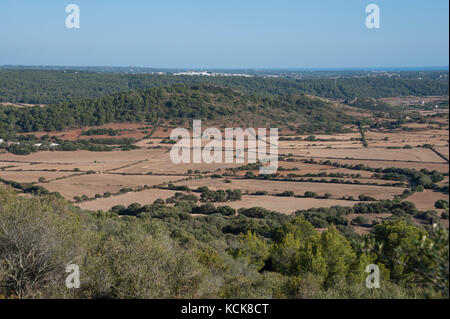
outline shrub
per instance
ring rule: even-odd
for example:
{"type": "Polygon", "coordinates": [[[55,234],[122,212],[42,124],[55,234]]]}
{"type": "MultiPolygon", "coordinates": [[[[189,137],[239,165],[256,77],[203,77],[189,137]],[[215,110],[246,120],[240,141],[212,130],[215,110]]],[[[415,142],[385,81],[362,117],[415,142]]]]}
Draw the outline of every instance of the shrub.
{"type": "Polygon", "coordinates": [[[435,208],[439,209],[443,209],[448,210],[449,208],[449,201],[443,200],[439,200],[435,202],[435,205],[434,203],[435,208]]]}
{"type": "Polygon", "coordinates": [[[363,216],[358,216],[352,219],[352,224],[357,225],[366,225],[370,223],[370,221],[367,217],[363,216]]]}
{"type": "Polygon", "coordinates": [[[281,193],[276,196],[285,197],[293,197],[295,195],[293,191],[285,191],[281,193]]]}
{"type": "Polygon", "coordinates": [[[318,196],[317,193],[311,191],[307,191],[304,193],[304,197],[311,198],[313,198],[318,196]]]}
{"type": "Polygon", "coordinates": [[[202,214],[207,215],[214,214],[216,213],[216,209],[214,205],[211,203],[207,203],[200,206],[198,206],[192,210],[192,213],[198,214],[202,214]]]}
{"type": "Polygon", "coordinates": [[[219,206],[216,211],[216,213],[226,216],[230,216],[235,215],[236,211],[237,210],[229,206],[219,206]]]}
{"type": "Polygon", "coordinates": [[[364,195],[359,195],[359,200],[362,201],[376,201],[376,199],[372,197],[364,195]]]}

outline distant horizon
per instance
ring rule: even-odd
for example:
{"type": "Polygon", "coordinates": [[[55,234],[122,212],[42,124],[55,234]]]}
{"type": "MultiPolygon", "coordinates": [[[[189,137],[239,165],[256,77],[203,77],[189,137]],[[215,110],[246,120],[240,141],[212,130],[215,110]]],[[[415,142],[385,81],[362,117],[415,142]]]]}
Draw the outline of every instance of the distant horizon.
{"type": "Polygon", "coordinates": [[[11,68],[20,68],[24,69],[29,68],[131,68],[155,70],[181,70],[204,71],[213,70],[234,71],[239,70],[243,71],[247,70],[260,71],[449,71],[450,67],[449,65],[445,66],[408,66],[370,67],[371,66],[363,67],[322,67],[318,68],[310,67],[233,67],[207,67],[203,68],[199,67],[166,67],[150,66],[128,65],[45,65],[9,64],[2,64],[0,67],[4,69],[11,68]]]}

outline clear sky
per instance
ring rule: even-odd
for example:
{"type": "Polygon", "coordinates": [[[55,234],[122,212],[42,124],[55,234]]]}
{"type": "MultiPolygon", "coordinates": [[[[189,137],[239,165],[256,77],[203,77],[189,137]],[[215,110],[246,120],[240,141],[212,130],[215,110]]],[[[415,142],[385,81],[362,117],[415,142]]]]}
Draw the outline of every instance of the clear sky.
{"type": "Polygon", "coordinates": [[[373,67],[416,67],[449,66],[449,0],[67,0],[0,0],[0,64],[95,66],[130,66],[184,68],[350,68],[373,67]],[[365,7],[371,3],[379,4],[381,11],[381,29],[368,29],[365,25],[365,7]],[[66,29],[66,6],[72,3],[79,5],[81,12],[81,29],[66,29]]]}

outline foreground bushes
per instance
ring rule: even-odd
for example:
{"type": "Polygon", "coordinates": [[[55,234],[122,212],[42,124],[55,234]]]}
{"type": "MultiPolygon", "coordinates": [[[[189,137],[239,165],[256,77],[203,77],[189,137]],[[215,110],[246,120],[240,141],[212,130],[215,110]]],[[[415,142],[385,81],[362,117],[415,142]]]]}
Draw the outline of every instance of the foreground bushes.
{"type": "Polygon", "coordinates": [[[0,296],[27,298],[295,298],[385,298],[448,297],[448,232],[440,229],[430,234],[397,218],[376,226],[375,235],[350,241],[333,225],[320,234],[303,216],[293,218],[259,208],[242,209],[237,216],[231,208],[213,208],[224,213],[195,217],[182,211],[182,206],[168,207],[161,203],[146,206],[132,205],[128,209],[137,212],[132,216],[120,216],[115,212],[86,212],[74,207],[63,199],[51,193],[33,198],[18,197],[11,188],[0,187],[0,296]],[[382,274],[382,288],[373,290],[365,288],[365,266],[372,263],[378,264],[382,274]],[[66,289],[66,264],[78,264],[81,272],[81,289],[66,289]]]}

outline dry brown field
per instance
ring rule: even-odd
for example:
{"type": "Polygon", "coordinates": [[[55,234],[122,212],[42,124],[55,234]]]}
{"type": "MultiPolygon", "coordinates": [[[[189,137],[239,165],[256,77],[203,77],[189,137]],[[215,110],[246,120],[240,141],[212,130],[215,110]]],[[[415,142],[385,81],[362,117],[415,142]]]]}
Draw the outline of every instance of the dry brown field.
{"type": "Polygon", "coordinates": [[[37,183],[39,178],[42,177],[46,179],[47,181],[71,175],[74,173],[68,172],[69,173],[55,172],[37,171],[33,172],[27,171],[0,171],[0,178],[10,181],[15,181],[21,183],[37,183]]]}
{"type": "Polygon", "coordinates": [[[352,159],[365,160],[388,161],[407,161],[433,163],[445,163],[444,160],[431,150],[422,148],[418,149],[396,149],[376,148],[372,148],[367,148],[332,149],[310,149],[306,150],[292,149],[280,149],[278,153],[283,154],[292,153],[294,156],[330,159],[352,159]]]}
{"type": "MultiPolygon", "coordinates": [[[[101,152],[78,151],[60,152],[55,152],[49,151],[32,153],[32,154],[24,156],[16,155],[8,153],[6,154],[0,154],[0,160],[12,162],[18,161],[23,162],[32,162],[44,165],[43,167],[51,169],[83,168],[85,170],[96,170],[101,171],[103,167],[105,171],[113,169],[118,169],[124,166],[143,161],[150,160],[155,153],[157,154],[164,151],[162,150],[154,150],[141,149],[127,152],[123,151],[101,152]]],[[[36,164],[31,167],[40,167],[36,164]]]]}
{"type": "Polygon", "coordinates": [[[447,145],[448,146],[436,147],[434,149],[441,154],[446,158],[447,158],[448,161],[449,157],[449,146],[447,145]]]}
{"type": "Polygon", "coordinates": [[[178,181],[186,177],[178,176],[160,176],[130,175],[108,174],[95,174],[93,175],[84,175],[71,177],[47,183],[39,184],[50,191],[57,191],[64,197],[69,200],[71,200],[76,196],[88,195],[88,197],[92,197],[98,194],[102,195],[106,192],[116,193],[123,188],[129,188],[136,189],[137,187],[146,185],[150,187],[166,183],[178,181]]]}
{"type": "Polygon", "coordinates": [[[391,132],[382,132],[369,130],[366,132],[366,136],[369,146],[383,147],[394,146],[400,146],[409,145],[414,146],[426,144],[444,145],[448,145],[448,131],[444,130],[429,130],[418,132],[411,132],[401,131],[393,133],[391,132]],[[384,141],[387,137],[389,141],[384,141]]]}
{"type": "MultiPolygon", "coordinates": [[[[40,177],[44,177],[48,182],[38,184],[51,191],[56,191],[69,200],[84,195],[90,197],[107,192],[115,193],[124,188],[138,189],[144,186],[157,187],[171,182],[177,185],[185,185],[193,189],[206,186],[213,190],[240,189],[244,194],[241,201],[214,204],[217,206],[226,205],[236,208],[246,208],[258,206],[286,214],[290,214],[300,209],[337,206],[354,206],[358,201],[339,200],[343,197],[364,195],[379,199],[393,199],[395,195],[400,195],[407,188],[399,187],[311,182],[296,182],[265,180],[243,179],[247,171],[238,171],[236,176],[217,178],[207,177],[215,173],[222,175],[229,172],[226,168],[237,168],[247,163],[217,164],[173,164],[170,158],[171,145],[160,143],[169,137],[172,130],[164,124],[160,125],[149,140],[142,138],[152,130],[146,124],[113,124],[100,127],[120,130],[118,137],[132,137],[140,140],[136,143],[141,149],[132,151],[94,152],[83,151],[65,152],[39,152],[24,156],[5,153],[0,154],[0,177],[6,180],[24,183],[37,183],[40,177]],[[292,191],[300,197],[308,190],[322,196],[328,192],[333,197],[329,199],[321,199],[273,196],[286,191],[292,191]],[[258,191],[266,191],[269,195],[261,196],[250,195],[258,191]],[[92,170],[94,174],[82,174],[92,170]]],[[[279,141],[279,154],[297,160],[296,162],[280,161],[278,165],[288,170],[295,168],[299,170],[278,171],[280,176],[327,173],[361,174],[361,178],[337,178],[344,181],[357,180],[362,183],[389,184],[395,181],[371,179],[373,172],[340,168],[327,165],[303,163],[303,160],[329,161],[354,165],[363,164],[373,168],[386,168],[391,167],[436,170],[445,173],[449,171],[448,163],[448,129],[438,129],[436,124],[431,128],[426,124],[408,124],[408,127],[420,130],[391,132],[368,130],[365,136],[370,147],[364,148],[360,140],[361,136],[353,127],[354,133],[330,135],[316,135],[316,139],[322,139],[327,141],[279,141]],[[425,144],[433,144],[435,150],[447,158],[443,158],[430,149],[416,147],[425,144]],[[389,149],[388,147],[402,147],[409,144],[413,149],[389,149]]],[[[128,205],[132,203],[150,204],[159,198],[165,199],[174,195],[175,191],[164,189],[153,188],[84,202],[75,205],[88,210],[107,210],[116,205],[128,205]]],[[[417,193],[405,200],[415,203],[419,210],[433,210],[437,199],[448,199],[447,195],[427,190],[423,193],[417,193]]],[[[83,130],[75,129],[61,132],[42,132],[34,135],[55,135],[65,139],[112,137],[108,136],[80,136],[83,130]]],[[[353,227],[357,233],[367,233],[371,228],[363,225],[353,227]]],[[[281,133],[304,139],[310,135],[297,135],[293,132],[286,130],[281,133]]],[[[330,181],[333,177],[305,177],[299,178],[330,181]]],[[[371,220],[380,220],[389,216],[376,215],[367,217],[371,220]]],[[[447,176],[440,186],[449,181],[447,176]]],[[[202,141],[203,147],[211,141],[202,141]]],[[[349,221],[356,216],[348,215],[349,221]]]]}
{"type": "Polygon", "coordinates": [[[353,206],[358,202],[352,201],[325,199],[297,198],[288,197],[266,196],[261,196],[243,195],[241,201],[223,203],[217,204],[217,206],[226,205],[236,209],[243,208],[262,207],[266,209],[279,212],[285,214],[291,214],[298,210],[304,210],[312,208],[339,206],[353,206]]]}
{"type": "MultiPolygon", "coordinates": [[[[429,170],[436,170],[443,173],[449,172],[449,165],[446,163],[432,163],[416,162],[394,161],[388,161],[366,160],[358,160],[336,159],[328,159],[332,162],[337,162],[341,164],[345,164],[354,165],[362,164],[372,168],[388,168],[392,167],[401,168],[406,168],[419,170],[425,168],[429,170]]],[[[313,158],[314,160],[319,161],[326,161],[328,158],[313,158]]],[[[354,172],[359,172],[358,170],[354,172]]]]}
{"type": "Polygon", "coordinates": [[[416,193],[406,199],[406,201],[408,201],[414,203],[419,210],[437,210],[434,206],[435,202],[442,199],[443,200],[449,200],[449,196],[448,195],[430,190],[425,190],[424,192],[420,193],[416,193]]]}
{"type": "Polygon", "coordinates": [[[161,174],[185,174],[190,170],[194,171],[198,170],[201,172],[214,172],[221,169],[232,168],[241,166],[245,164],[234,163],[230,164],[222,163],[219,164],[215,163],[210,164],[202,163],[184,163],[176,164],[172,163],[169,150],[165,149],[149,149],[145,151],[148,156],[146,161],[141,163],[137,163],[134,165],[124,168],[119,169],[115,172],[121,173],[146,174],[149,172],[161,174]]]}
{"type": "Polygon", "coordinates": [[[70,129],[61,131],[41,132],[34,132],[28,134],[33,134],[39,137],[46,135],[53,136],[66,140],[74,141],[78,139],[103,138],[111,138],[112,136],[106,135],[84,136],[83,137],[82,132],[91,129],[107,129],[109,128],[120,131],[117,136],[113,136],[118,138],[129,137],[140,139],[147,135],[142,131],[152,131],[151,125],[144,124],[124,123],[115,123],[113,124],[107,124],[99,126],[91,127],[87,127],[83,129],[70,129]],[[144,130],[139,130],[142,128],[148,128],[144,130]]]}

